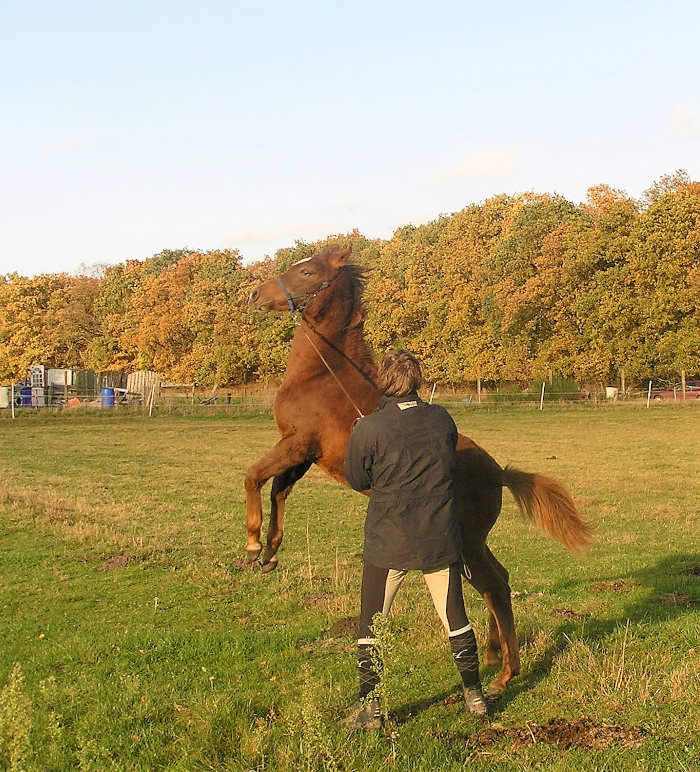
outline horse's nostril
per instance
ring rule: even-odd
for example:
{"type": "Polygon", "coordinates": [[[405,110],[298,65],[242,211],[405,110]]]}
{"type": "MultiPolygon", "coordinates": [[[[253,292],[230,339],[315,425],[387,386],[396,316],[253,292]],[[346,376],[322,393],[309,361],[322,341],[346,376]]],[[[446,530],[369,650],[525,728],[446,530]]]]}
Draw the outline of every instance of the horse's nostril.
{"type": "Polygon", "coordinates": [[[250,294],[250,302],[255,302],[257,299],[259,295],[259,291],[258,289],[254,289],[250,294]]]}

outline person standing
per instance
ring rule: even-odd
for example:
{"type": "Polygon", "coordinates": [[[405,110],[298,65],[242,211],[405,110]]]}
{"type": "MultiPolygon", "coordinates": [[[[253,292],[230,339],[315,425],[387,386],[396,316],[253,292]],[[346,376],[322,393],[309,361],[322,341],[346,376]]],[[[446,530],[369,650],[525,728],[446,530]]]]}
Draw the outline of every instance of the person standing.
{"type": "Polygon", "coordinates": [[[357,729],[379,729],[382,724],[380,705],[373,692],[379,682],[381,666],[372,627],[372,619],[376,613],[388,614],[397,592],[409,570],[421,570],[437,612],[448,635],[453,658],[462,679],[466,706],[471,715],[482,717],[488,714],[481,687],[476,639],[464,607],[461,577],[462,565],[460,528],[456,516],[453,479],[456,465],[457,428],[445,408],[424,402],[417,394],[422,378],[419,361],[408,351],[392,350],[385,355],[378,372],[378,384],[383,394],[376,412],[358,420],[351,435],[344,462],[344,474],[350,486],[357,491],[371,491],[364,531],[363,569],[358,647],[359,700],[349,711],[346,726],[357,729]]]}

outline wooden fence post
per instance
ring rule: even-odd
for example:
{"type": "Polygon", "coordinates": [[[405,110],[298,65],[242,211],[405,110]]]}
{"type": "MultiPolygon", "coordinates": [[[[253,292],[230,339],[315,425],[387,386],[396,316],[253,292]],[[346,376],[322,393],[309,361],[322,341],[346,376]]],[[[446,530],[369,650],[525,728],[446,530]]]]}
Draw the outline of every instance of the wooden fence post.
{"type": "Polygon", "coordinates": [[[687,399],[686,398],[686,373],[684,369],[681,372],[681,382],[682,386],[683,400],[687,399]]]}

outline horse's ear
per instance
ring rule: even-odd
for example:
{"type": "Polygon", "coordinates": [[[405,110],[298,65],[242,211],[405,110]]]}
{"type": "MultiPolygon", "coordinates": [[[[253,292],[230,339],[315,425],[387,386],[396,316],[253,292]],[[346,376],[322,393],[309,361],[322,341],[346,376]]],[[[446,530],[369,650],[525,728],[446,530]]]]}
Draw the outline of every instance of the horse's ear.
{"type": "Polygon", "coordinates": [[[329,259],[329,263],[332,267],[337,269],[341,267],[346,263],[352,252],[351,247],[346,249],[340,249],[336,250],[330,254],[329,259]]]}

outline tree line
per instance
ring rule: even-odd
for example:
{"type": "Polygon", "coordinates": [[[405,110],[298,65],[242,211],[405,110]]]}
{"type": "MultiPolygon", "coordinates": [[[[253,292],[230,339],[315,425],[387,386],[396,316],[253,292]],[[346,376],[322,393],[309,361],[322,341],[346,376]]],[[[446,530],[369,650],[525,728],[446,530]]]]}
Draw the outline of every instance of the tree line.
{"type": "Polygon", "coordinates": [[[153,369],[173,380],[209,385],[276,380],[284,371],[293,324],[288,314],[257,314],[246,307],[250,289],[332,241],[352,245],[355,261],[366,269],[365,332],[377,353],[393,346],[411,349],[422,359],[428,380],[463,385],[478,380],[526,383],[553,375],[575,379],[580,384],[615,382],[623,371],[628,379],[676,378],[683,369],[690,376],[700,373],[700,185],[681,170],[655,182],[639,201],[604,184],[589,188],[586,200],[579,205],[553,194],[498,195],[420,226],[402,226],[387,240],[366,238],[356,231],[313,243],[299,242],[261,261],[245,266],[238,250],[165,250],[146,260],[128,260],[92,273],[0,276],[0,380],[20,379],[33,362],[61,368],[153,369]]]}

